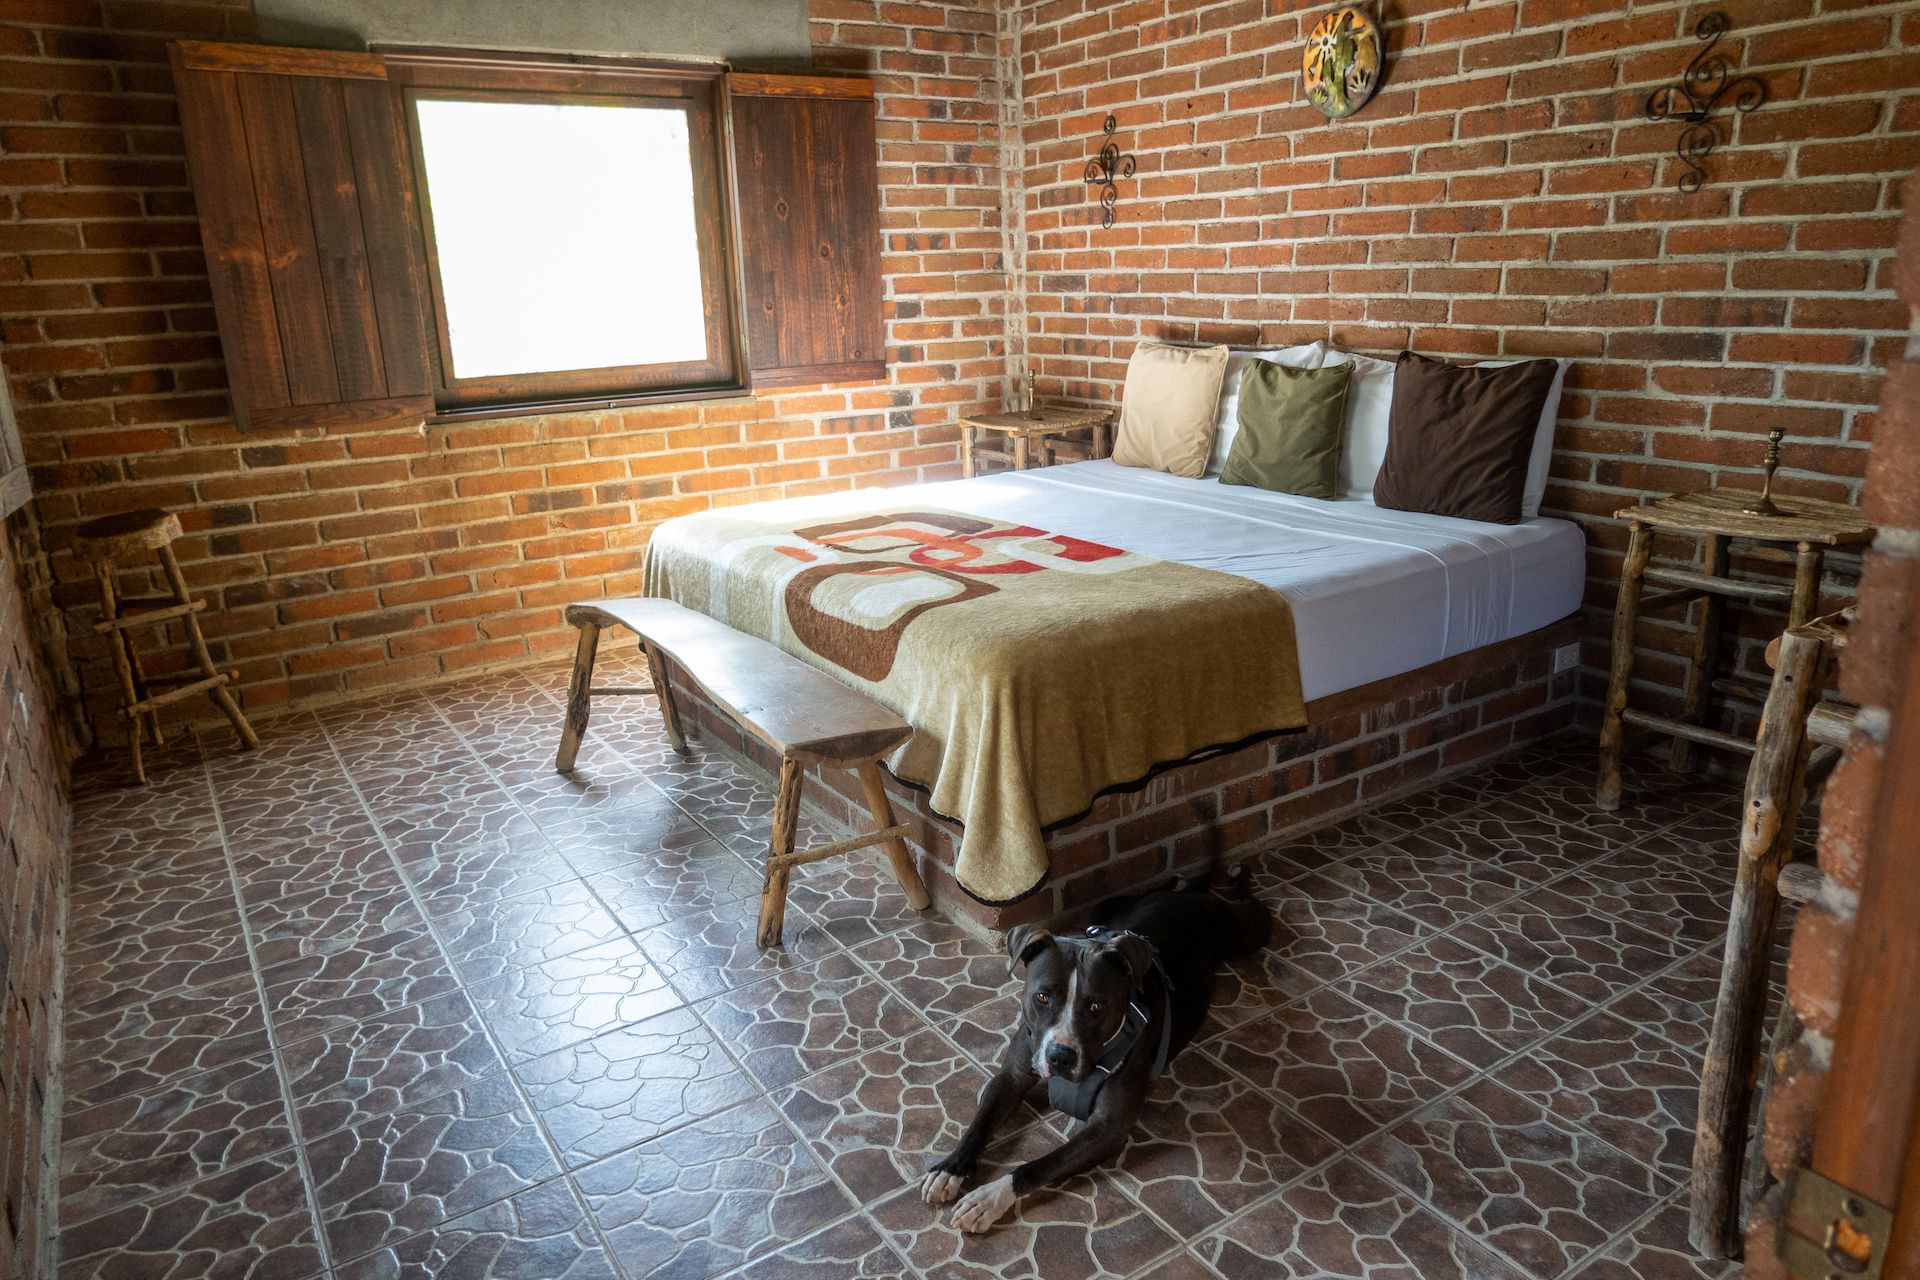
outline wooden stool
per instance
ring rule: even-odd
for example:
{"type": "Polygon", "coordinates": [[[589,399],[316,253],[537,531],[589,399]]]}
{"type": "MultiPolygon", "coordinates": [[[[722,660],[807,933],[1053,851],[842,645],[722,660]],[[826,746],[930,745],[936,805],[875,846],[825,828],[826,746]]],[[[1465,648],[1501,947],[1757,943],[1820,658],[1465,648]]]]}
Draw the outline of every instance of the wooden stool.
{"type": "Polygon", "coordinates": [[[726,716],[781,758],[757,932],[757,944],[764,949],[780,945],[791,868],[877,845],[884,852],[907,899],[917,911],[930,907],[930,899],[903,838],[910,828],[896,821],[877,762],[912,735],[908,723],[864,694],[770,644],[669,600],[619,597],[566,607],[565,617],[580,631],[555,770],[572,772],[594,696],[652,694],[658,697],[665,731],[676,753],[689,751],[667,679],[668,660],[726,716]],[[795,849],[803,775],[808,764],[856,771],[874,824],[871,831],[810,849],[795,849]],[[592,684],[600,631],[617,626],[638,635],[649,664],[653,688],[592,684]]]}
{"type": "Polygon", "coordinates": [[[1044,405],[1032,411],[970,414],[960,418],[963,477],[976,475],[978,458],[989,458],[1008,463],[1014,470],[1024,470],[1036,465],[1050,465],[1063,455],[1086,461],[1110,455],[1112,411],[1104,408],[1066,405],[1044,405]],[[1005,437],[1006,448],[980,447],[975,440],[979,431],[1005,437]],[[1068,433],[1085,429],[1091,433],[1088,440],[1073,439],[1068,433]]]}
{"type": "Polygon", "coordinates": [[[183,534],[177,516],[159,509],[145,509],[91,520],[74,531],[73,553],[92,566],[100,598],[102,617],[93,630],[106,637],[122,689],[121,715],[128,720],[133,771],[140,784],[147,782],[141,748],[144,736],[150,735],[156,745],[165,742],[157,713],[161,707],[205,691],[231,722],[244,747],[251,750],[259,741],[227,687],[238,673],[215,668],[197,619],[206,601],[192,598],[170,544],[183,534]],[[143,673],[130,633],[134,628],[163,625],[176,619],[182,620],[196,668],[176,675],[153,677],[143,673]],[[166,597],[120,598],[115,582],[119,560],[144,552],[156,554],[170,589],[166,597]],[[153,685],[172,685],[155,693],[153,685]]]}
{"type": "Polygon", "coordinates": [[[1600,766],[1595,805],[1606,811],[1619,807],[1627,725],[1674,738],[1671,762],[1679,773],[1693,770],[1695,744],[1752,755],[1755,743],[1703,724],[1715,684],[1736,693],[1746,692],[1741,686],[1713,680],[1711,667],[1719,645],[1724,601],[1770,602],[1788,607],[1788,628],[1804,626],[1817,611],[1826,550],[1865,548],[1875,531],[1854,506],[1811,499],[1776,497],[1785,515],[1753,515],[1746,510],[1759,495],[1745,489],[1710,490],[1671,496],[1614,513],[1629,522],[1630,536],[1612,631],[1611,680],[1599,738],[1600,766]],[[1701,599],[1706,604],[1690,650],[1680,719],[1628,707],[1636,623],[1641,613],[1679,606],[1686,609],[1701,599]],[[1648,566],[1656,532],[1696,535],[1702,539],[1701,568],[1692,571],[1648,566]],[[1752,544],[1743,554],[1795,565],[1793,584],[1736,578],[1729,573],[1730,541],[1752,544]],[[1648,581],[1672,589],[1642,596],[1648,581]]]}

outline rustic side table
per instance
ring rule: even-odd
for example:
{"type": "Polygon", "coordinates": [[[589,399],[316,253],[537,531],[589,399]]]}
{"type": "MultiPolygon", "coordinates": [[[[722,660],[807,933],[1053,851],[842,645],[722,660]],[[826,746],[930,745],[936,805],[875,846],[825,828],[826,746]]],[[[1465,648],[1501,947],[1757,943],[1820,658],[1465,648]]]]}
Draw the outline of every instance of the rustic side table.
{"type": "Polygon", "coordinates": [[[1857,507],[1795,496],[1774,498],[1782,514],[1760,515],[1747,511],[1760,495],[1749,490],[1717,489],[1673,495],[1614,513],[1629,523],[1630,535],[1612,631],[1611,680],[1600,732],[1600,768],[1595,802],[1601,809],[1617,809],[1622,794],[1621,762],[1628,725],[1674,738],[1672,763],[1679,772],[1692,769],[1696,744],[1752,754],[1754,743],[1703,724],[1714,684],[1711,668],[1719,643],[1725,601],[1768,602],[1787,606],[1789,627],[1801,627],[1816,615],[1826,552],[1864,548],[1875,534],[1857,507]],[[1641,613],[1679,606],[1689,610],[1698,599],[1706,602],[1689,651],[1681,718],[1657,715],[1628,706],[1636,624],[1641,613]],[[1694,535],[1702,540],[1700,567],[1694,571],[1648,565],[1655,533],[1694,535]],[[1744,556],[1794,565],[1792,584],[1731,576],[1729,543],[1742,542],[1744,556]],[[1667,589],[1649,595],[1642,591],[1648,581],[1667,589]]]}
{"type": "Polygon", "coordinates": [[[960,420],[963,476],[975,476],[978,457],[1007,461],[1017,471],[1037,465],[1050,465],[1062,455],[1088,459],[1108,456],[1111,446],[1112,411],[1107,408],[1046,404],[1031,412],[1001,412],[964,415],[960,420]],[[1006,439],[1004,448],[982,447],[976,443],[976,432],[996,433],[1006,439]],[[1089,429],[1090,440],[1072,439],[1067,433],[1089,429]]]}

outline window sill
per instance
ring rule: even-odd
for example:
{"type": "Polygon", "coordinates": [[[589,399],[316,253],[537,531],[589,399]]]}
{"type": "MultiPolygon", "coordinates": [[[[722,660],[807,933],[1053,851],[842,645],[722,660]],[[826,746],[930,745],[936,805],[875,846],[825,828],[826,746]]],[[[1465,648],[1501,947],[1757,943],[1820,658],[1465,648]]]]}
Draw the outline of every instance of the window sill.
{"type": "Polygon", "coordinates": [[[541,416],[712,401],[748,401],[753,390],[743,383],[717,387],[685,388],[618,396],[601,396],[442,408],[429,415],[426,421],[430,425],[453,425],[478,421],[541,416]]]}

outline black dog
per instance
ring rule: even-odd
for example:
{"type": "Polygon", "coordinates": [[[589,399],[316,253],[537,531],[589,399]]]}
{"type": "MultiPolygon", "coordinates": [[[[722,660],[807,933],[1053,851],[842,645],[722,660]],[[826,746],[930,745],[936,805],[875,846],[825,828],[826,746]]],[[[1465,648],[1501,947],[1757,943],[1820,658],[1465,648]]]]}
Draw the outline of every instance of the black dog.
{"type": "Polygon", "coordinates": [[[1271,936],[1272,918],[1249,894],[1245,866],[1227,876],[1227,897],[1209,893],[1205,879],[1101,904],[1086,935],[1058,937],[1034,926],[1018,926],[1006,937],[1010,956],[1026,968],[1021,1022],[1011,1036],[1006,1060],[981,1095],[977,1114],[952,1153],[932,1166],[921,1186],[924,1201],[938,1206],[958,1197],[992,1136],[1030,1091],[1045,1081],[1053,1106],[1086,1121],[1062,1146],[967,1194],[953,1209],[952,1222],[965,1232],[984,1232],[1036,1188],[1069,1179],[1119,1154],[1150,1086],[1171,1057],[1193,1037],[1207,1014],[1212,979],[1223,963],[1261,949],[1271,936]]]}

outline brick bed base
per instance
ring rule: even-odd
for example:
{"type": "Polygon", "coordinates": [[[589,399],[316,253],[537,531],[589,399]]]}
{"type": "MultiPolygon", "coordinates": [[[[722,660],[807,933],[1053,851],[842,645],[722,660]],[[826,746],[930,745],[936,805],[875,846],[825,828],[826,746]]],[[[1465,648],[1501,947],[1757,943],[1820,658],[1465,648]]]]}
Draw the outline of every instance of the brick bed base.
{"type": "MultiPolygon", "coordinates": [[[[1548,628],[1308,704],[1309,729],[1189,761],[1161,771],[1140,785],[1102,794],[1086,815],[1047,834],[1051,873],[1038,891],[1014,904],[987,906],[968,895],[951,876],[962,827],[930,810],[926,793],[888,775],[888,789],[934,900],[949,917],[980,930],[1004,930],[1018,923],[1071,917],[1106,895],[1140,885],[1204,858],[1213,830],[1227,859],[1249,857],[1258,847],[1417,790],[1571,726],[1575,715],[1575,671],[1553,674],[1553,651],[1579,637],[1575,618],[1548,628]]],[[[684,718],[706,739],[741,756],[771,777],[776,760],[764,747],[743,735],[702,698],[677,681],[674,692],[684,718]]],[[[831,824],[850,828],[867,824],[856,780],[847,771],[808,772],[803,799],[831,824]]]]}

